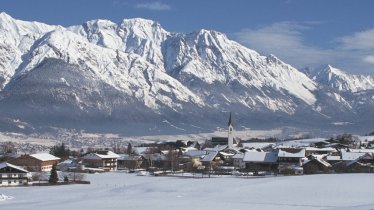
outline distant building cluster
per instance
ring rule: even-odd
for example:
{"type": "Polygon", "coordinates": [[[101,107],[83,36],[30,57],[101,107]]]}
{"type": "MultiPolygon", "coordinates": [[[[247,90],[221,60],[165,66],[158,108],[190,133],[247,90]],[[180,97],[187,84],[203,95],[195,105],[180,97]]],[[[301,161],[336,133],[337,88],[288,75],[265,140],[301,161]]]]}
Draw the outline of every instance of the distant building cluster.
{"type": "Polygon", "coordinates": [[[117,148],[109,149],[103,149],[71,153],[64,145],[53,147],[52,154],[44,153],[16,155],[3,151],[2,159],[7,161],[0,164],[0,186],[26,185],[33,179],[29,172],[50,172],[54,164],[60,172],[74,172],[74,179],[76,173],[84,173],[105,172],[121,170],[127,170],[131,172],[140,171],[147,171],[155,175],[168,175],[182,173],[199,173],[209,176],[213,174],[220,175],[251,176],[274,175],[293,175],[327,173],[353,173],[357,172],[374,173],[374,139],[363,141],[356,140],[352,135],[346,134],[325,140],[298,140],[293,144],[287,144],[287,141],[280,142],[273,139],[265,140],[241,140],[235,137],[235,133],[230,113],[227,137],[215,137],[203,143],[195,141],[180,141],[160,142],[133,146],[129,143],[124,151],[117,148]]]}

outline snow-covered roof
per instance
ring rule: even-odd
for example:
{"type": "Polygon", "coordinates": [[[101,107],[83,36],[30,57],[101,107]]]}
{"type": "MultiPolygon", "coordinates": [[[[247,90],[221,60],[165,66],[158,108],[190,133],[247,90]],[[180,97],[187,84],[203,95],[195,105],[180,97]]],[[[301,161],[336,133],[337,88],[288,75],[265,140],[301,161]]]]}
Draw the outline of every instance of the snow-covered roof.
{"type": "Polygon", "coordinates": [[[226,156],[234,156],[234,154],[233,153],[221,152],[223,151],[219,152],[219,154],[226,156]]]}
{"type": "Polygon", "coordinates": [[[374,153],[374,149],[350,149],[349,148],[350,152],[365,153],[374,153]]]}
{"type": "Polygon", "coordinates": [[[131,155],[131,156],[127,154],[119,154],[120,158],[119,156],[118,160],[137,160],[141,159],[142,156],[138,155],[131,155]]]}
{"type": "Polygon", "coordinates": [[[308,151],[312,151],[327,152],[332,152],[336,151],[336,149],[331,147],[322,148],[310,147],[306,147],[305,150],[308,151]]]}
{"type": "Polygon", "coordinates": [[[194,151],[199,150],[197,148],[193,147],[189,146],[191,147],[187,147],[183,149],[186,151],[194,151]]]}
{"type": "Polygon", "coordinates": [[[236,159],[243,159],[244,157],[244,153],[238,153],[236,154],[231,158],[236,159]]]}
{"type": "Polygon", "coordinates": [[[263,142],[252,142],[248,143],[242,143],[242,147],[245,148],[257,148],[261,149],[266,147],[275,145],[275,143],[263,142]]]}
{"type": "Polygon", "coordinates": [[[248,162],[257,162],[270,163],[276,163],[278,158],[277,153],[271,152],[246,152],[244,155],[243,161],[248,162]]]}
{"type": "Polygon", "coordinates": [[[220,151],[224,150],[229,146],[225,145],[216,145],[215,147],[211,148],[206,148],[203,150],[208,151],[220,151]]]}
{"type": "Polygon", "coordinates": [[[71,164],[74,162],[72,161],[74,160],[68,159],[64,161],[59,163],[58,165],[71,164]]]}
{"type": "Polygon", "coordinates": [[[218,152],[219,151],[209,151],[207,154],[202,156],[201,158],[201,162],[209,162],[213,161],[216,156],[217,156],[218,152]]]}
{"type": "Polygon", "coordinates": [[[344,150],[341,151],[342,159],[342,160],[347,161],[355,160],[366,154],[367,153],[355,152],[348,152],[344,150]]]}
{"type": "Polygon", "coordinates": [[[187,151],[184,155],[191,157],[199,157],[203,155],[205,155],[209,152],[208,151],[200,150],[191,150],[187,151]]]}
{"type": "Polygon", "coordinates": [[[341,157],[339,156],[326,156],[326,160],[331,161],[337,161],[341,160],[341,157]]]}
{"type": "Polygon", "coordinates": [[[316,161],[322,164],[327,167],[331,167],[331,164],[322,159],[316,158],[315,159],[307,160],[304,162],[303,161],[303,165],[304,165],[312,161],[316,161]]]}
{"type": "Polygon", "coordinates": [[[0,169],[7,167],[10,167],[26,173],[28,173],[28,171],[18,166],[5,162],[1,163],[0,164],[0,169]]]}
{"type": "Polygon", "coordinates": [[[302,149],[298,152],[294,153],[288,152],[281,149],[279,149],[278,152],[278,157],[288,157],[301,158],[305,157],[305,149],[302,149]]]}
{"type": "Polygon", "coordinates": [[[91,153],[84,155],[85,160],[86,159],[105,159],[110,158],[108,159],[117,158],[121,157],[117,154],[111,151],[98,151],[96,152],[91,153]]]}
{"type": "Polygon", "coordinates": [[[167,160],[167,157],[165,155],[161,154],[157,154],[159,153],[155,154],[152,154],[148,155],[148,158],[153,161],[163,161],[167,160]]]}
{"type": "Polygon", "coordinates": [[[151,147],[133,147],[133,149],[134,153],[138,154],[142,154],[146,152],[147,152],[147,150],[151,147]]]}
{"type": "Polygon", "coordinates": [[[34,154],[30,155],[30,156],[42,161],[58,160],[60,160],[60,158],[55,156],[48,153],[37,153],[39,154],[34,154]]]}

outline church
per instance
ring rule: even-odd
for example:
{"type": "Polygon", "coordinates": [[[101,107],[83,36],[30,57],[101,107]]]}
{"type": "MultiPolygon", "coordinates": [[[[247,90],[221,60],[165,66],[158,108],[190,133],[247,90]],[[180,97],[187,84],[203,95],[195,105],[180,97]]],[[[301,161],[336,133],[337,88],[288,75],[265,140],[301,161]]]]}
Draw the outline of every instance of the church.
{"type": "Polygon", "coordinates": [[[228,136],[226,137],[212,137],[211,143],[212,141],[212,146],[223,145],[227,145],[228,147],[228,149],[234,149],[234,128],[232,122],[232,116],[231,112],[230,112],[228,124],[228,136]]]}

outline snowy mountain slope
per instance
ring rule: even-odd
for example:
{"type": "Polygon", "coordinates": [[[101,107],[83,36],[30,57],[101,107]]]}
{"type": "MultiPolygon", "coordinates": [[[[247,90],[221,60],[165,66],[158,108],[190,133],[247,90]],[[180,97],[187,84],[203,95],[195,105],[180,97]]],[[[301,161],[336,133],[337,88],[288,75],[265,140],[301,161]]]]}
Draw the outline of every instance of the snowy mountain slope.
{"type": "Polygon", "coordinates": [[[163,67],[163,57],[161,53],[161,45],[170,35],[170,33],[166,31],[156,22],[149,20],[138,18],[133,19],[124,19],[121,23],[117,24],[107,20],[95,20],[89,21],[79,26],[74,26],[67,28],[70,30],[78,34],[87,38],[90,42],[104,47],[122,51],[129,53],[134,53],[139,55],[151,63],[158,67],[163,67]]]}
{"type": "MultiPolygon", "coordinates": [[[[272,55],[265,57],[260,55],[256,52],[248,49],[235,42],[230,40],[223,34],[213,31],[202,30],[189,34],[176,36],[166,41],[163,52],[165,59],[165,67],[168,72],[189,87],[196,79],[208,85],[222,84],[234,91],[234,94],[226,95],[222,95],[220,100],[226,100],[232,102],[238,102],[249,108],[255,107],[258,103],[274,111],[281,110],[289,113],[293,113],[292,107],[295,103],[289,100],[285,100],[284,95],[291,95],[301,100],[310,105],[314,103],[316,100],[312,92],[316,89],[315,83],[291,66],[284,63],[272,55]],[[235,91],[247,90],[251,89],[252,94],[235,94],[235,91]],[[234,89],[240,86],[240,90],[234,89]]],[[[213,93],[209,92],[205,92],[205,97],[209,97],[213,93]]],[[[201,84],[193,84],[196,86],[190,88],[200,88],[201,84]]]]}
{"type": "Polygon", "coordinates": [[[356,92],[370,89],[374,89],[374,78],[370,76],[356,75],[349,74],[337,68],[331,66],[330,64],[325,67],[320,69],[307,71],[306,72],[310,78],[314,80],[317,83],[321,85],[327,86],[336,90],[340,92],[356,92]]]}
{"type": "Polygon", "coordinates": [[[62,60],[68,63],[85,66],[91,70],[99,79],[129,96],[143,101],[145,105],[156,110],[164,105],[174,109],[182,108],[180,102],[188,102],[203,105],[200,99],[177,81],[162,71],[160,71],[143,59],[136,55],[124,53],[107,48],[103,48],[88,42],[85,38],[63,29],[58,29],[48,33],[42,37],[29,53],[29,60],[25,61],[22,69],[16,74],[25,75],[46,58],[54,58],[62,60]],[[163,95],[157,94],[163,90],[163,95]]]}
{"type": "Polygon", "coordinates": [[[0,79],[0,92],[10,80],[13,75],[18,67],[22,62],[22,56],[29,51],[30,47],[34,44],[34,42],[47,32],[51,31],[57,28],[57,26],[52,26],[41,23],[35,22],[30,22],[18,20],[14,19],[7,14],[3,12],[0,15],[0,79]]]}
{"type": "Polygon", "coordinates": [[[323,83],[323,74],[318,74],[320,79],[311,78],[272,55],[263,56],[227,38],[224,34],[215,31],[201,30],[186,34],[169,33],[156,22],[139,18],[126,20],[116,23],[106,20],[93,20],[80,25],[67,28],[16,20],[2,12],[0,16],[0,35],[3,40],[0,45],[0,86],[0,118],[20,119],[40,125],[71,126],[86,128],[93,124],[100,129],[106,125],[116,131],[120,125],[128,125],[126,132],[135,130],[131,125],[138,124],[144,130],[161,132],[168,127],[186,132],[193,128],[213,129],[225,122],[227,111],[233,111],[239,122],[248,126],[267,127],[283,125],[310,126],[317,127],[328,125],[332,122],[345,120],[356,121],[362,110],[369,110],[373,101],[370,94],[347,93],[330,87],[342,87],[354,90],[369,90],[369,82],[364,86],[352,81],[347,85],[333,86],[323,83]]]}

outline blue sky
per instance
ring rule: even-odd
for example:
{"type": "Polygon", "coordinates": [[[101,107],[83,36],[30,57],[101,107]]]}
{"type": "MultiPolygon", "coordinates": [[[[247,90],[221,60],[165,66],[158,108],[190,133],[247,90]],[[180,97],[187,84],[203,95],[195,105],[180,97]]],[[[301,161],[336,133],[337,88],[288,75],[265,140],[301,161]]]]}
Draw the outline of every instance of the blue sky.
{"type": "Polygon", "coordinates": [[[108,19],[117,22],[125,18],[141,17],[158,21],[166,30],[174,32],[189,32],[203,28],[219,31],[227,34],[232,39],[265,55],[272,53],[286,62],[299,68],[307,66],[317,67],[328,63],[352,73],[361,73],[374,75],[374,1],[368,0],[352,1],[344,0],[224,0],[162,0],[156,1],[134,0],[24,0],[0,0],[0,10],[7,13],[16,19],[37,21],[65,26],[76,25],[92,19],[108,19]]]}

